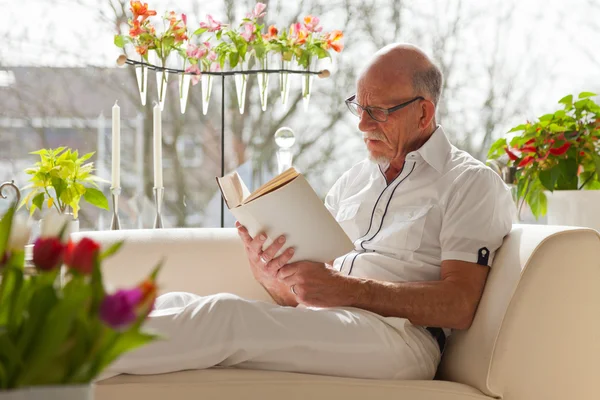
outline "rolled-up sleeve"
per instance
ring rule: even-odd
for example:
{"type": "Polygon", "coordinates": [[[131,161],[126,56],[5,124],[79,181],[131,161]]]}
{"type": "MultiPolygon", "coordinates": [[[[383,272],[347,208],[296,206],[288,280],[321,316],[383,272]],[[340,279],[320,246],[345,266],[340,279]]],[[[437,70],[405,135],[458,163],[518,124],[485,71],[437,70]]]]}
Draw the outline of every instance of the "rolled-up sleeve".
{"type": "Polygon", "coordinates": [[[483,167],[466,170],[455,182],[449,194],[444,212],[440,234],[441,254],[442,260],[459,260],[491,266],[495,253],[502,243],[505,236],[510,232],[516,211],[514,203],[509,189],[494,171],[483,167]]]}

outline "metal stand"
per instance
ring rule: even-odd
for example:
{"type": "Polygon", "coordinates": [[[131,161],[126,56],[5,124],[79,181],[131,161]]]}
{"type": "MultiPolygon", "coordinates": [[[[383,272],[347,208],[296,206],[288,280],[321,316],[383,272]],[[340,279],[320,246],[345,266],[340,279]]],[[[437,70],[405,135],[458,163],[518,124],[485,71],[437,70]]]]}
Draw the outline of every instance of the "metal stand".
{"type": "Polygon", "coordinates": [[[113,212],[111,224],[111,230],[120,230],[120,222],[118,214],[118,200],[121,192],[121,188],[119,187],[115,188],[111,186],[111,192],[113,207],[113,212]]]}
{"type": "MultiPolygon", "coordinates": [[[[326,70],[318,71],[281,69],[258,69],[256,70],[222,71],[218,72],[209,72],[211,71],[202,72],[203,75],[213,75],[222,77],[222,82],[221,117],[221,176],[225,175],[225,158],[224,141],[225,133],[225,76],[233,76],[237,74],[250,75],[261,73],[267,73],[271,74],[285,72],[293,74],[310,75],[317,75],[321,78],[326,78],[330,76],[330,71],[326,70]]],[[[195,75],[195,73],[191,73],[181,69],[177,69],[158,66],[141,61],[129,59],[124,55],[120,55],[117,60],[117,64],[121,66],[126,64],[136,66],[141,65],[145,66],[150,70],[161,71],[165,71],[176,74],[182,74],[195,75]]],[[[155,197],[155,201],[157,209],[157,218],[155,222],[155,228],[162,228],[161,212],[160,208],[162,204],[162,199],[164,188],[154,188],[155,197]],[[160,196],[160,200],[156,199],[160,196]]],[[[224,200],[221,195],[221,227],[224,228],[224,200]]]]}
{"type": "Polygon", "coordinates": [[[162,214],[162,207],[164,191],[164,187],[156,188],[155,186],[154,191],[154,198],[155,202],[156,214],[154,225],[154,229],[163,229],[162,214]]]}

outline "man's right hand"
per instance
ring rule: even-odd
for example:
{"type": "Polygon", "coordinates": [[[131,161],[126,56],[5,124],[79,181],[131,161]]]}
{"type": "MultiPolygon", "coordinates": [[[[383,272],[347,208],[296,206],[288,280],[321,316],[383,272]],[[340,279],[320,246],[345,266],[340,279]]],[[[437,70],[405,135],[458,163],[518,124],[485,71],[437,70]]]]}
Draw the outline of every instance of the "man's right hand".
{"type": "Polygon", "coordinates": [[[298,306],[296,298],[288,286],[281,282],[277,277],[277,273],[281,267],[285,266],[292,257],[295,249],[291,248],[286,249],[282,254],[277,257],[274,256],[285,244],[285,237],[281,236],[275,240],[270,246],[263,251],[263,246],[267,238],[266,234],[263,232],[252,238],[247,229],[238,222],[236,222],[237,231],[243,242],[254,278],[268,291],[271,296],[278,304],[286,306],[298,306]]]}

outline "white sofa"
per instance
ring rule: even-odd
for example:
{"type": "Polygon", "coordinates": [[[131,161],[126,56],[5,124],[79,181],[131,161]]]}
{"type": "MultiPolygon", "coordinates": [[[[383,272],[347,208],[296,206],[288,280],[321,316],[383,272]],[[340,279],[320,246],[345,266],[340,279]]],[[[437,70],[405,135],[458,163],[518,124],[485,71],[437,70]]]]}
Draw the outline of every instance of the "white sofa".
{"type": "MultiPolygon", "coordinates": [[[[353,379],[290,373],[218,368],[149,376],[122,375],[98,383],[95,388],[96,400],[229,399],[435,399],[481,399],[500,398],[510,400],[599,399],[598,382],[600,378],[600,236],[595,230],[549,226],[515,225],[496,257],[472,327],[467,331],[456,332],[451,336],[435,381],[385,381],[353,379]]],[[[188,291],[200,294],[231,292],[247,298],[271,301],[265,291],[252,279],[241,243],[233,228],[111,231],[75,234],[91,236],[105,245],[121,239],[127,239],[122,251],[104,264],[105,279],[119,286],[136,284],[163,256],[167,260],[160,275],[161,291],[188,291]]]]}

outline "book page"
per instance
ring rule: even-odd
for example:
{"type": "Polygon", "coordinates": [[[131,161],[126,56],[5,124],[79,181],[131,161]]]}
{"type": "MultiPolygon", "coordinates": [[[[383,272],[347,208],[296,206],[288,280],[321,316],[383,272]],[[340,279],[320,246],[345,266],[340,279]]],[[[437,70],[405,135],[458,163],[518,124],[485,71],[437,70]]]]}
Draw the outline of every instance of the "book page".
{"type": "Polygon", "coordinates": [[[242,180],[238,173],[235,171],[225,176],[216,178],[218,185],[229,209],[237,207],[248,197],[250,196],[250,192],[242,180]]]}
{"type": "Polygon", "coordinates": [[[248,197],[244,199],[242,203],[246,204],[266,194],[283,186],[296,178],[300,173],[293,167],[290,168],[263,185],[248,197]]]}

